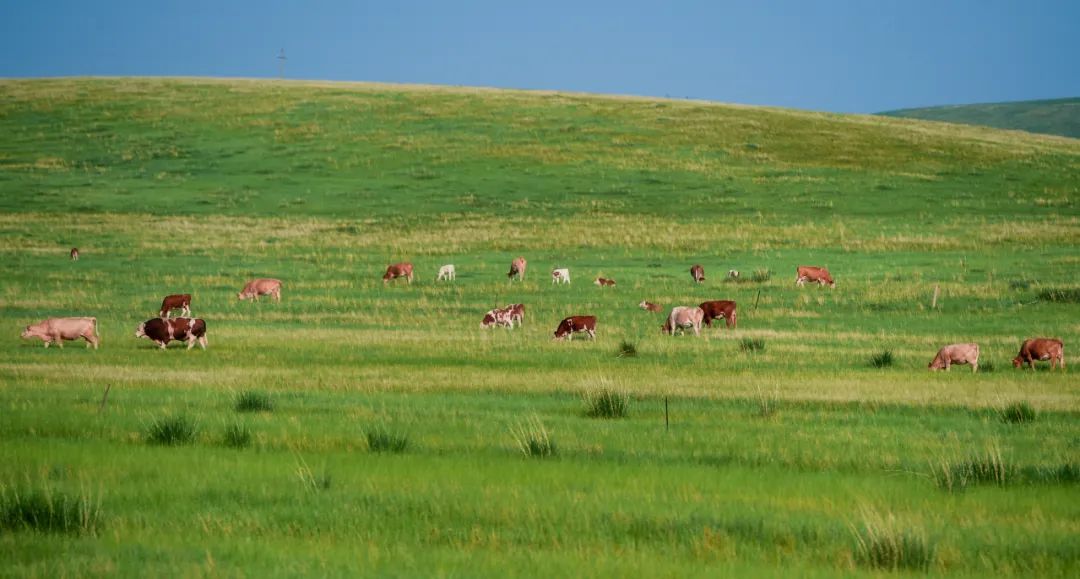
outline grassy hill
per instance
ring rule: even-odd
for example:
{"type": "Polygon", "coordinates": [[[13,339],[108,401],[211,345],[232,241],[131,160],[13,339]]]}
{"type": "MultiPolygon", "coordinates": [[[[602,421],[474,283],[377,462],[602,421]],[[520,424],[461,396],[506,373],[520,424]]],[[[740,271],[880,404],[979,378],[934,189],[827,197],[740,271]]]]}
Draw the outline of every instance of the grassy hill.
{"type": "Polygon", "coordinates": [[[1080,138],[1080,98],[1067,98],[1063,99],[960,105],[905,109],[880,113],[886,116],[986,126],[1004,129],[1019,130],[1035,133],[1064,136],[1076,139],[1080,138]]]}
{"type": "Polygon", "coordinates": [[[1069,365],[1080,336],[1077,267],[1080,263],[1080,141],[971,126],[680,101],[419,86],[192,79],[59,79],[0,82],[0,389],[0,575],[170,575],[875,576],[886,569],[963,576],[1074,576],[1080,564],[1080,385],[1069,371],[1014,371],[1010,363],[1024,337],[1060,336],[1069,365]],[[192,293],[192,311],[208,323],[209,349],[159,351],[133,333],[170,293],[192,293]],[[661,316],[637,309],[643,298],[668,306],[731,298],[739,302],[739,328],[705,328],[700,336],[660,336],[661,316]],[[102,349],[70,343],[63,350],[18,338],[21,327],[50,316],[96,316],[102,349]],[[926,366],[943,344],[969,341],[982,347],[981,370],[929,373],[926,366]],[[575,313],[599,316],[597,340],[551,341],[558,320],[575,313]],[[236,291],[255,276],[283,279],[283,301],[237,302],[236,291]],[[526,304],[525,324],[513,330],[478,328],[485,311],[509,303],[526,304]],[[838,287],[795,287],[793,274],[800,263],[829,266],[838,287]],[[412,284],[381,282],[387,263],[412,260],[418,276],[412,284]],[[629,408],[624,417],[597,418],[605,391],[629,408]],[[505,272],[517,254],[530,260],[527,280],[508,284],[505,272]],[[569,267],[573,284],[554,287],[547,276],[553,267],[569,267]],[[457,282],[435,283],[435,272],[445,262],[457,265],[457,282]],[[694,285],[687,270],[704,264],[707,282],[694,285]],[[617,279],[614,289],[590,285],[596,275],[617,279]],[[546,437],[554,455],[534,456],[546,437]]]}

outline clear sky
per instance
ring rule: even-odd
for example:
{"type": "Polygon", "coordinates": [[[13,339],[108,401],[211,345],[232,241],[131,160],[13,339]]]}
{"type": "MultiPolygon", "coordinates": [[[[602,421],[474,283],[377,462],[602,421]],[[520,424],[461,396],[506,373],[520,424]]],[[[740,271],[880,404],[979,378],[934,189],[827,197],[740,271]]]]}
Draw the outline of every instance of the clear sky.
{"type": "Polygon", "coordinates": [[[111,75],[276,77],[279,50],[286,50],[286,78],[464,85],[698,98],[719,101],[843,112],[871,112],[919,106],[1080,96],[1080,0],[882,0],[608,1],[420,0],[342,1],[154,0],[122,1],[0,0],[0,77],[111,75]]]}

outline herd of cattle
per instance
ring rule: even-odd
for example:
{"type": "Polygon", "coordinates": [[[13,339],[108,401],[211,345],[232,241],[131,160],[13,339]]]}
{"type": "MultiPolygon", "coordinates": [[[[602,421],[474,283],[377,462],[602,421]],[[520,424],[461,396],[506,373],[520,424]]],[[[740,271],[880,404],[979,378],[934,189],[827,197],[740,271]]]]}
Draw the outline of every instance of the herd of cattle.
{"type": "MultiPolygon", "coordinates": [[[[204,350],[207,346],[206,323],[202,318],[191,318],[191,294],[177,294],[164,297],[157,317],[140,324],[135,333],[136,338],[146,337],[163,349],[173,340],[185,342],[189,351],[197,342],[204,350]],[[181,317],[170,318],[172,310],[180,310],[181,317]]],[[[712,321],[722,319],[728,328],[737,328],[737,303],[729,300],[705,301],[697,306],[673,306],[661,328],[663,333],[674,336],[677,330],[700,335],[702,325],[711,327],[712,321]]],[[[46,348],[55,341],[62,349],[64,340],[86,339],[88,347],[98,348],[97,320],[92,317],[49,318],[26,327],[21,338],[41,338],[46,348]]],[[[1027,363],[1033,370],[1035,361],[1050,361],[1050,366],[1064,369],[1063,342],[1055,338],[1033,338],[1024,341],[1018,354],[1012,361],[1015,368],[1027,363]]],[[[968,364],[977,372],[980,349],[976,343],[961,343],[943,346],[927,367],[932,370],[949,370],[952,365],[968,364]]],[[[561,320],[552,336],[554,340],[572,340],[575,333],[585,333],[595,341],[597,318],[592,315],[573,315],[561,320]]],[[[524,323],[525,305],[519,303],[493,309],[485,313],[480,324],[482,328],[502,326],[511,329],[524,323]]],[[[282,282],[276,279],[262,278],[249,281],[237,295],[238,300],[254,299],[267,295],[280,302],[282,282]]],[[[796,285],[801,286],[808,282],[835,287],[835,282],[826,268],[811,266],[797,266],[796,285]]],[[[414,277],[412,263],[404,262],[390,265],[383,276],[383,284],[403,277],[410,285],[414,277]]],[[[513,259],[507,276],[512,284],[515,279],[523,282],[528,263],[522,256],[513,259]]],[[[552,284],[570,284],[570,273],[568,268],[556,268],[551,271],[552,284]]],[[[454,281],[456,277],[455,265],[448,264],[440,267],[435,281],[454,281]]],[[[696,264],[689,269],[691,277],[696,284],[705,281],[703,266],[696,264]]],[[[662,306],[643,300],[638,307],[649,312],[662,312],[662,306]]],[[[616,280],[598,277],[593,284],[603,287],[615,286],[616,280]]],[[[78,248],[71,248],[70,259],[79,260],[78,248]]],[[[738,277],[738,271],[731,270],[728,277],[738,277]]]]}

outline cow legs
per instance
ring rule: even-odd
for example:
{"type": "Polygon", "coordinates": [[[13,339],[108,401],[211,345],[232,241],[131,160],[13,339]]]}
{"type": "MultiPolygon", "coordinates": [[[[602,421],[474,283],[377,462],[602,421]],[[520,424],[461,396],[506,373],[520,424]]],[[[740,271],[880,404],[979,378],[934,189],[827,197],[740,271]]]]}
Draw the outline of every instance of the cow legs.
{"type": "Polygon", "coordinates": [[[63,343],[63,337],[58,334],[57,334],[53,336],[54,341],[56,341],[58,345],[62,350],[64,346],[63,343]]]}
{"type": "Polygon", "coordinates": [[[208,342],[208,341],[205,335],[202,335],[198,340],[201,348],[204,350],[207,348],[208,342]]]}
{"type": "Polygon", "coordinates": [[[98,349],[98,344],[99,340],[91,334],[89,335],[85,335],[81,336],[87,341],[86,347],[88,348],[93,344],[94,350],[98,349]]]}
{"type": "Polygon", "coordinates": [[[184,316],[190,318],[191,316],[191,311],[189,306],[185,305],[183,309],[184,316]]]}
{"type": "Polygon", "coordinates": [[[595,330],[588,330],[588,333],[591,339],[591,340],[595,341],[595,330]]]}
{"type": "Polygon", "coordinates": [[[974,362],[971,362],[972,370],[972,374],[977,373],[978,367],[978,362],[976,361],[972,361],[974,362]]]}

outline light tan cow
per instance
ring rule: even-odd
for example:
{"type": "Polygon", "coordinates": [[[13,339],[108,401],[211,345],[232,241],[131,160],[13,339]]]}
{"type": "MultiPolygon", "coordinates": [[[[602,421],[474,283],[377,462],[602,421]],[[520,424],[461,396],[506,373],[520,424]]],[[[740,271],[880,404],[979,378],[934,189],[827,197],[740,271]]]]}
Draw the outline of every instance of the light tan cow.
{"type": "Polygon", "coordinates": [[[703,310],[699,307],[676,306],[672,308],[667,320],[662,327],[663,333],[667,333],[674,336],[676,329],[681,329],[692,328],[696,337],[700,334],[701,325],[705,315],[703,310]]]}
{"type": "Polygon", "coordinates": [[[87,347],[93,345],[94,349],[98,348],[100,339],[97,334],[96,317],[70,317],[68,318],[51,318],[36,324],[28,325],[21,335],[23,339],[38,337],[42,339],[46,348],[54,341],[63,349],[63,340],[73,340],[83,337],[87,342],[87,347]]]}
{"type": "Polygon", "coordinates": [[[980,352],[978,344],[973,343],[960,343],[943,346],[939,351],[933,360],[927,365],[930,370],[945,369],[947,372],[952,364],[970,364],[972,368],[973,373],[977,372],[980,352]]]}
{"type": "Polygon", "coordinates": [[[662,312],[662,307],[658,304],[653,303],[645,300],[638,304],[641,309],[652,312],[662,312]]]}
{"type": "Polygon", "coordinates": [[[835,288],[835,283],[830,274],[827,268],[814,266],[797,266],[796,286],[802,286],[808,281],[822,285],[827,285],[831,288],[835,288]]]}
{"type": "Polygon", "coordinates": [[[238,294],[238,299],[242,300],[253,299],[257,302],[260,295],[271,295],[279,303],[281,299],[281,287],[282,283],[280,280],[268,278],[260,278],[248,282],[238,294]]]}
{"type": "Polygon", "coordinates": [[[527,262],[525,258],[520,256],[513,259],[511,265],[510,270],[507,275],[511,282],[512,282],[515,277],[521,281],[524,281],[525,274],[527,266],[527,262]]]}

